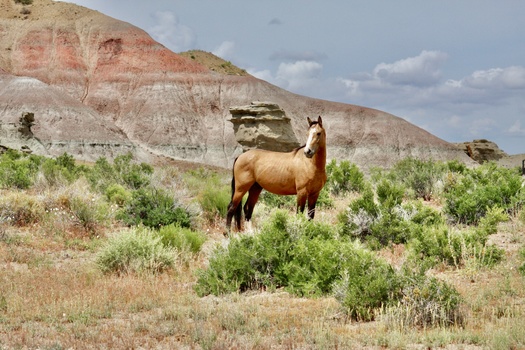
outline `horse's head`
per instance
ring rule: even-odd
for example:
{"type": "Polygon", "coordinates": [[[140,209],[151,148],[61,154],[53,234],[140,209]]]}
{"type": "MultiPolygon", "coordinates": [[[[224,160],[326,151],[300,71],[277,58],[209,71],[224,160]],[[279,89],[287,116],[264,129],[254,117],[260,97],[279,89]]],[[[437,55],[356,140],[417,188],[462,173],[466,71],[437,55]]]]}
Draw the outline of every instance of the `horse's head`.
{"type": "Polygon", "coordinates": [[[315,155],[318,150],[320,146],[325,146],[326,140],[326,134],[324,129],[322,125],[322,119],[320,115],[317,121],[312,121],[309,117],[307,118],[309,125],[308,136],[306,144],[304,148],[304,153],[306,157],[311,158],[315,155]]]}

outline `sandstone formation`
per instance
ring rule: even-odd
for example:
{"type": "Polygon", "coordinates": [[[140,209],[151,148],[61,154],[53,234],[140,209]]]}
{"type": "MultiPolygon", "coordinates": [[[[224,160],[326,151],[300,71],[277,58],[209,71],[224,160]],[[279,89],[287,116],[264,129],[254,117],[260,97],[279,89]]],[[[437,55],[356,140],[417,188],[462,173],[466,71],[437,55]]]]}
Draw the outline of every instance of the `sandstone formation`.
{"type": "Polygon", "coordinates": [[[269,102],[253,102],[247,106],[231,107],[229,112],[233,115],[230,120],[233,124],[236,141],[243,146],[243,152],[253,148],[262,149],[280,152],[288,152],[300,146],[299,142],[296,137],[290,122],[290,118],[286,116],[284,111],[276,104],[269,102]]]}
{"type": "Polygon", "coordinates": [[[0,0],[0,70],[0,123],[10,123],[26,112],[34,113],[36,123],[32,128],[35,137],[40,140],[48,154],[55,155],[65,151],[80,159],[92,159],[100,155],[110,156],[131,150],[145,160],[151,155],[160,155],[175,159],[228,167],[242,150],[235,137],[233,125],[229,120],[231,107],[248,105],[251,101],[272,101],[285,111],[295,135],[301,144],[305,142],[306,117],[315,118],[322,115],[327,134],[328,158],[347,159],[365,169],[375,166],[389,166],[407,156],[445,160],[452,159],[471,161],[460,149],[399,118],[384,112],[353,105],[332,102],[296,95],[247,74],[230,74],[231,70],[212,70],[199,62],[200,54],[187,57],[173,53],[155,41],[141,29],[80,6],[48,0],[34,0],[32,5],[15,4],[14,0],[0,0]]]}
{"type": "Polygon", "coordinates": [[[457,146],[463,151],[471,158],[477,162],[481,164],[485,162],[493,161],[497,161],[505,157],[509,156],[499,148],[498,145],[493,142],[483,139],[478,139],[471,142],[458,143],[457,146]]]}

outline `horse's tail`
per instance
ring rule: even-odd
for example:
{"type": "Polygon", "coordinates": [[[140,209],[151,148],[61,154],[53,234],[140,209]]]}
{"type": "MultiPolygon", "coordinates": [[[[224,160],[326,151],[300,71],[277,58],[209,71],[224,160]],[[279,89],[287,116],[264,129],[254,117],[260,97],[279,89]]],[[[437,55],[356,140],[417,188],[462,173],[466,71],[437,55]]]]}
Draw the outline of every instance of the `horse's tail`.
{"type": "MultiPolygon", "coordinates": [[[[237,229],[239,230],[241,229],[242,209],[242,198],[239,204],[238,204],[234,215],[236,223],[237,229]]],[[[237,158],[236,158],[233,165],[232,172],[232,184],[231,182],[232,190],[232,202],[235,191],[235,178],[234,169],[237,158]]]]}

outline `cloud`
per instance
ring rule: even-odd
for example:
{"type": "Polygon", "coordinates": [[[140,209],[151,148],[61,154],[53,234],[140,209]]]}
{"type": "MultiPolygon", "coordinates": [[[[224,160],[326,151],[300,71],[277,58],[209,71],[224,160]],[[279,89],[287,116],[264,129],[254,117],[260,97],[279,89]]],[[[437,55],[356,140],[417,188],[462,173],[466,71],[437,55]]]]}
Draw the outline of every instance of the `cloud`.
{"type": "Polygon", "coordinates": [[[476,71],[469,76],[460,81],[454,83],[458,86],[463,86],[478,89],[492,90],[501,89],[525,89],[525,68],[520,66],[513,66],[505,68],[494,68],[486,70],[480,70],[476,71]]]}
{"type": "Polygon", "coordinates": [[[284,62],[279,64],[276,74],[274,76],[269,70],[257,71],[252,71],[248,70],[250,74],[260,79],[262,79],[291,91],[300,91],[304,94],[308,95],[308,90],[314,86],[318,85],[318,81],[322,78],[320,76],[323,68],[322,64],[314,61],[297,61],[292,63],[284,62]]]}
{"type": "Polygon", "coordinates": [[[156,23],[158,24],[148,29],[148,31],[153,38],[175,52],[185,51],[193,47],[196,39],[196,37],[192,29],[185,25],[181,24],[173,12],[169,11],[158,11],[153,14],[156,23]]]}
{"type": "Polygon", "coordinates": [[[215,55],[224,59],[227,59],[232,57],[234,52],[235,44],[234,42],[230,41],[224,41],[214,50],[211,52],[215,55]]]}
{"type": "Polygon", "coordinates": [[[525,127],[523,127],[521,126],[521,122],[518,120],[516,120],[513,125],[509,128],[508,127],[507,133],[512,136],[525,137],[525,127]]]}
{"type": "Polygon", "coordinates": [[[423,51],[417,56],[398,60],[391,63],[379,63],[371,71],[352,74],[346,77],[323,77],[323,64],[315,60],[302,60],[288,61],[295,53],[280,51],[273,58],[282,60],[274,72],[268,70],[249,72],[255,76],[298,94],[374,108],[399,116],[441,138],[451,142],[460,142],[480,138],[485,138],[495,142],[509,153],[523,152],[523,148],[511,140],[525,136],[525,128],[516,116],[523,115],[525,107],[523,100],[525,85],[525,67],[514,66],[473,71],[468,75],[455,79],[444,76],[443,69],[444,65],[449,58],[449,54],[439,51],[423,51]]]}
{"type": "Polygon", "coordinates": [[[276,18],[271,19],[268,23],[268,25],[281,25],[284,23],[280,20],[282,19],[276,18]]]}
{"type": "Polygon", "coordinates": [[[441,79],[441,73],[440,68],[447,59],[448,55],[439,51],[422,51],[420,55],[400,60],[393,63],[381,63],[376,66],[371,74],[373,78],[388,84],[397,85],[428,86],[433,85],[441,79]]]}

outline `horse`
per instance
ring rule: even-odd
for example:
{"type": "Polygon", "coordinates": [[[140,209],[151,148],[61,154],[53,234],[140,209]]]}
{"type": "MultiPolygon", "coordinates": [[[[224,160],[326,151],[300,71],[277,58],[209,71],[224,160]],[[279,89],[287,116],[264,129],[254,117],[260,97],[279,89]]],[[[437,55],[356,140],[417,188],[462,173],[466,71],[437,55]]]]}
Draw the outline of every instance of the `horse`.
{"type": "Polygon", "coordinates": [[[315,206],[321,190],[326,182],[326,134],[320,115],[316,122],[307,117],[307,121],[309,126],[306,144],[289,152],[276,152],[258,149],[249,150],[236,158],[233,165],[231,186],[232,190],[231,202],[228,204],[225,236],[230,232],[232,217],[235,216],[237,229],[241,231],[242,201],[244,195],[248,192],[248,198],[244,206],[245,220],[247,224],[251,219],[254,208],[263,189],[278,195],[297,195],[297,213],[303,213],[308,201],[308,218],[313,220],[315,213],[315,206]]]}

